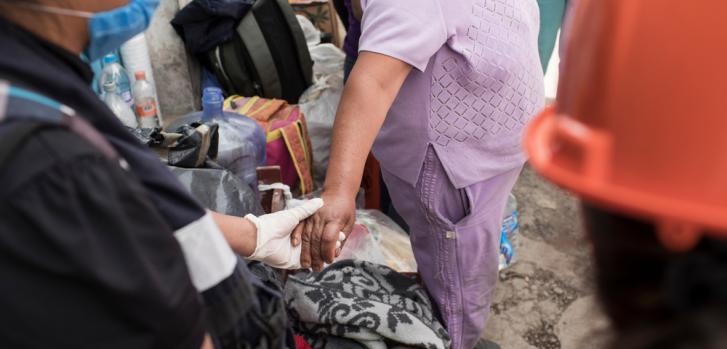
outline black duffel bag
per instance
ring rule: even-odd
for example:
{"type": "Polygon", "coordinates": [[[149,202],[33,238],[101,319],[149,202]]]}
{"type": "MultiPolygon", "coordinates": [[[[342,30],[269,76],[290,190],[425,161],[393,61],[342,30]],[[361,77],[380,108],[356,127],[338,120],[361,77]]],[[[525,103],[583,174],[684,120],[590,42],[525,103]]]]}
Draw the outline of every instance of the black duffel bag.
{"type": "Polygon", "coordinates": [[[296,105],[300,96],[312,83],[313,65],[303,32],[292,9],[287,0],[257,0],[250,11],[244,16],[237,28],[237,35],[231,40],[218,46],[207,54],[212,69],[227,95],[258,96],[269,98],[283,99],[296,105]]]}

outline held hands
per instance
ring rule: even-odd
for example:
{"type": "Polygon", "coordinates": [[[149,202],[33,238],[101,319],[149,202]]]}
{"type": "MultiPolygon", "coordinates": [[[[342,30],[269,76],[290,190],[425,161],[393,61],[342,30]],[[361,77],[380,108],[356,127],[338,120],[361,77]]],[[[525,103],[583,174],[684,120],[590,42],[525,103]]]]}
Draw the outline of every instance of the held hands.
{"type": "Polygon", "coordinates": [[[299,234],[295,235],[293,231],[302,231],[304,226],[299,224],[324,206],[323,200],[319,199],[314,199],[308,201],[297,207],[279,212],[258,217],[251,215],[244,217],[254,224],[257,229],[257,239],[255,251],[247,259],[261,261],[274,267],[284,269],[300,269],[301,265],[301,258],[302,246],[291,243],[291,234],[294,235],[293,240],[294,242],[299,234]]]}
{"type": "Polygon", "coordinates": [[[274,267],[284,269],[312,268],[316,271],[322,270],[325,263],[332,263],[339,253],[346,238],[350,233],[355,222],[355,206],[354,199],[345,195],[324,193],[323,198],[310,200],[295,208],[257,217],[250,215],[244,217],[257,227],[257,239],[255,251],[248,259],[261,261],[274,267]]]}
{"type": "Polygon", "coordinates": [[[303,268],[312,268],[316,271],[322,270],[325,263],[332,263],[340,252],[343,242],[350,233],[355,222],[355,200],[345,195],[327,192],[322,195],[325,206],[307,220],[300,239],[297,235],[298,231],[294,234],[293,241],[302,241],[301,262],[303,268]]]}

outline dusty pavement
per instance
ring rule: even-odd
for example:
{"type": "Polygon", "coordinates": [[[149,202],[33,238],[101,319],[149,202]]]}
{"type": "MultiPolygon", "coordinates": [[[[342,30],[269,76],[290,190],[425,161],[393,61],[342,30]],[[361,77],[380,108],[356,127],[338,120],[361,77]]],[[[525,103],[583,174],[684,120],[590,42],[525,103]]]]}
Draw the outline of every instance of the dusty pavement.
{"type": "Polygon", "coordinates": [[[520,208],[521,222],[517,263],[501,272],[485,337],[495,341],[504,349],[597,349],[606,338],[608,325],[595,304],[593,284],[593,269],[587,244],[582,233],[578,204],[574,199],[542,179],[530,169],[525,169],[515,189],[520,208]]]}

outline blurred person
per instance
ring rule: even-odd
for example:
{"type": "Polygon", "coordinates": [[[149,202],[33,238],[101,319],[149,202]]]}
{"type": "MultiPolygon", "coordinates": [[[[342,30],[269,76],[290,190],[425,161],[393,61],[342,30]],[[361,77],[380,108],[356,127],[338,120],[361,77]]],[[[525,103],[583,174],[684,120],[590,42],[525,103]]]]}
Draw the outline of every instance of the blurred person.
{"type": "Polygon", "coordinates": [[[611,1],[582,0],[577,8],[561,76],[557,104],[537,118],[527,132],[526,143],[532,166],[545,177],[578,195],[582,202],[586,233],[592,246],[596,270],[596,281],[600,303],[611,321],[614,334],[609,349],[656,349],[723,348],[727,346],[725,323],[727,299],[727,165],[720,151],[727,148],[724,93],[727,89],[727,67],[723,64],[727,51],[727,32],[722,22],[727,3],[720,1],[684,2],[676,0],[611,1]]]}
{"type": "Polygon", "coordinates": [[[447,0],[362,0],[361,5],[363,16],[358,58],[346,85],[335,123],[329,168],[323,194],[326,206],[309,220],[303,233],[302,264],[318,270],[335,259],[338,232],[350,233],[355,217],[354,197],[358,191],[367,155],[372,146],[396,209],[408,224],[420,274],[447,327],[455,349],[470,349],[475,347],[484,329],[498,270],[498,251],[503,210],[510,192],[526,159],[520,145],[523,128],[544,103],[543,78],[538,51],[538,3],[534,0],[447,0]]]}
{"type": "Polygon", "coordinates": [[[557,42],[560,30],[564,20],[567,6],[568,6],[568,0],[538,0],[540,14],[539,52],[543,71],[546,72],[557,42]]]}
{"type": "Polygon", "coordinates": [[[345,0],[332,0],[335,9],[338,16],[342,23],[344,28],[348,28],[349,24],[348,19],[348,14],[346,6],[345,0]]]}
{"type": "Polygon", "coordinates": [[[565,50],[567,49],[568,43],[572,34],[571,31],[573,19],[577,7],[581,0],[567,0],[567,4],[564,16],[562,22],[560,38],[559,53],[561,61],[560,64],[562,66],[565,55],[565,50]]]}
{"type": "Polygon", "coordinates": [[[362,17],[361,0],[343,0],[345,8],[345,12],[347,27],[347,32],[343,48],[346,55],[346,59],[344,63],[344,81],[347,81],[352,71],[359,54],[358,50],[361,33],[361,21],[362,17]]]}
{"type": "Polygon", "coordinates": [[[97,60],[147,28],[159,1],[153,0],[1,0],[0,9],[0,97],[0,223],[0,327],[0,341],[5,348],[212,348],[258,347],[281,348],[287,345],[287,324],[281,295],[257,281],[236,254],[283,268],[299,267],[301,248],[291,245],[290,233],[323,203],[319,200],[311,201],[298,208],[266,216],[232,217],[205,211],[182,187],[158,158],[135,139],[90,88],[92,72],[80,57],[81,53],[89,60],[97,60]]]}

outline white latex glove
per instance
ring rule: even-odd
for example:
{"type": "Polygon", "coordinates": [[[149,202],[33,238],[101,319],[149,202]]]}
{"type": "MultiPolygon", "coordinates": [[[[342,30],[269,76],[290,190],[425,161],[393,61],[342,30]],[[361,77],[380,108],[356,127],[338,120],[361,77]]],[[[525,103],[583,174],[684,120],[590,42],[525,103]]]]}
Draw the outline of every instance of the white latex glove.
{"type": "Polygon", "coordinates": [[[256,249],[248,259],[260,261],[277,268],[284,269],[298,269],[301,267],[300,260],[302,248],[302,244],[296,247],[292,246],[291,239],[291,234],[300,222],[316,213],[324,204],[322,199],[317,198],[305,202],[294,208],[258,217],[252,215],[248,215],[244,218],[252,222],[257,227],[257,238],[256,249]]]}

